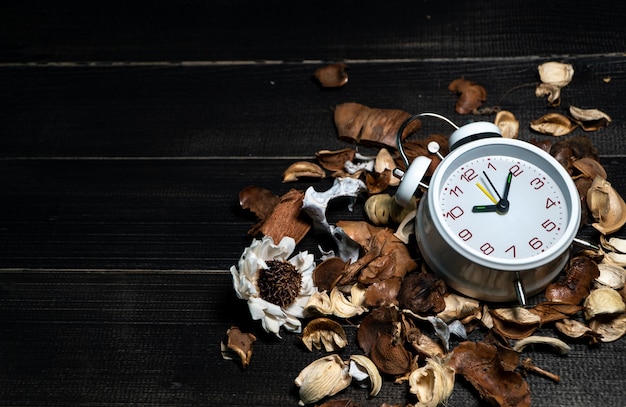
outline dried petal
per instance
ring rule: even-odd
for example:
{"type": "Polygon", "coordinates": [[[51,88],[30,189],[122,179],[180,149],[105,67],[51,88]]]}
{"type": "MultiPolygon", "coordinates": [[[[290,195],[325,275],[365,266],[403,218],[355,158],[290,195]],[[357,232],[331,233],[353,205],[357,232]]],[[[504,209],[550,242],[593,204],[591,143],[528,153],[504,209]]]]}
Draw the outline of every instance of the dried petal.
{"type": "Polygon", "coordinates": [[[344,330],[339,323],[328,318],[320,317],[309,322],[304,329],[301,338],[302,341],[309,351],[312,351],[313,347],[319,350],[323,346],[326,352],[332,352],[344,348],[347,344],[347,336],[344,330]]]}
{"type": "Polygon", "coordinates": [[[604,235],[600,235],[600,242],[603,247],[608,250],[620,253],[626,253],[626,239],[615,237],[608,238],[604,235]]]}
{"type": "Polygon", "coordinates": [[[455,111],[460,114],[468,114],[477,110],[487,98],[487,93],[485,88],[472,81],[463,78],[459,78],[452,81],[448,86],[448,90],[459,95],[458,99],[455,106],[455,111]]]}
{"type": "Polygon", "coordinates": [[[600,315],[613,314],[618,314],[626,311],[626,306],[620,294],[614,289],[607,287],[604,287],[593,290],[587,297],[584,303],[584,310],[585,318],[588,320],[600,315]]]}
{"type": "MultiPolygon", "coordinates": [[[[337,129],[339,139],[365,145],[379,147],[387,147],[396,148],[396,135],[403,122],[411,116],[411,114],[402,110],[394,109],[371,108],[362,104],[351,102],[340,104],[335,107],[334,116],[335,125],[337,129]]],[[[418,129],[421,125],[420,120],[416,120],[408,124],[402,136],[403,139],[418,129]]]]}
{"type": "Polygon", "coordinates": [[[502,137],[506,138],[517,139],[519,132],[519,122],[511,111],[501,110],[496,115],[494,122],[498,127],[501,131],[502,137]]]}
{"type": "Polygon", "coordinates": [[[601,335],[600,342],[612,342],[626,335],[626,313],[621,313],[623,314],[611,315],[595,318],[588,323],[594,333],[601,335]]]}
{"type": "MultiPolygon", "coordinates": [[[[376,396],[380,391],[382,387],[382,377],[379,372],[378,369],[371,359],[366,356],[362,355],[350,355],[351,368],[351,372],[355,371],[354,370],[353,365],[360,371],[364,371],[369,379],[370,385],[371,387],[369,395],[372,397],[376,396]]],[[[353,380],[356,375],[352,374],[353,380]]]]}
{"type": "Polygon", "coordinates": [[[602,165],[596,160],[590,157],[584,157],[572,161],[572,166],[580,172],[584,176],[592,180],[597,176],[606,179],[607,176],[606,171],[602,165]]]}
{"type": "Polygon", "coordinates": [[[604,261],[600,263],[599,262],[598,266],[600,273],[599,277],[597,277],[595,281],[600,287],[605,286],[617,290],[623,288],[626,282],[626,270],[624,267],[613,264],[604,261]]]}
{"type": "Polygon", "coordinates": [[[447,400],[450,396],[454,387],[455,372],[451,367],[443,364],[433,359],[427,358],[425,366],[415,369],[410,373],[408,381],[411,393],[416,395],[419,402],[415,407],[435,407],[441,404],[445,404],[447,400]]]}
{"type": "Polygon", "coordinates": [[[317,164],[305,161],[299,161],[292,164],[284,171],[283,176],[283,183],[296,181],[302,178],[324,178],[326,174],[322,168],[317,164]]]}
{"type": "Polygon", "coordinates": [[[535,120],[531,121],[530,125],[531,129],[543,134],[551,135],[556,137],[566,135],[572,132],[577,127],[565,116],[558,113],[549,113],[535,120]]]}
{"type": "MultiPolygon", "coordinates": [[[[378,173],[382,173],[386,170],[392,172],[397,166],[394,159],[386,148],[381,148],[378,153],[376,157],[374,167],[374,171],[378,173]]],[[[400,179],[391,175],[389,183],[390,186],[396,186],[400,183],[400,179]]]]}
{"type": "Polygon", "coordinates": [[[570,106],[570,113],[578,125],[580,125],[583,130],[588,131],[594,131],[607,126],[612,122],[611,117],[605,113],[597,109],[582,109],[574,106],[570,106]]]}
{"type": "Polygon", "coordinates": [[[576,339],[586,337],[590,338],[591,343],[596,343],[600,337],[600,335],[596,334],[592,329],[583,323],[579,321],[568,319],[564,319],[556,323],[555,325],[558,331],[571,338],[576,339]]]}
{"type": "Polygon", "coordinates": [[[329,88],[335,88],[344,86],[348,81],[348,75],[346,71],[348,65],[344,63],[336,63],[317,68],[314,73],[314,77],[315,77],[322,87],[329,88]]]}
{"type": "Polygon", "coordinates": [[[542,97],[547,96],[547,99],[549,106],[554,107],[560,106],[561,102],[560,94],[561,88],[552,84],[542,83],[536,87],[535,92],[536,97],[542,97]]]}
{"type": "Polygon", "coordinates": [[[555,62],[553,61],[544,63],[538,66],[538,70],[541,82],[553,85],[562,88],[570,83],[574,74],[574,67],[570,64],[555,62]]]}
{"type": "Polygon", "coordinates": [[[493,318],[494,327],[494,331],[507,338],[515,339],[519,339],[527,337],[531,335],[538,329],[541,323],[541,318],[537,315],[521,307],[515,307],[513,308],[504,308],[491,310],[490,312],[493,318]]]}
{"type": "Polygon", "coordinates": [[[479,316],[481,309],[480,304],[477,300],[458,295],[453,293],[450,293],[444,297],[445,309],[436,315],[446,323],[455,320],[459,320],[471,315],[479,316]]]}
{"type": "Polygon", "coordinates": [[[598,176],[594,180],[587,193],[587,203],[593,217],[596,222],[591,225],[603,234],[610,234],[615,232],[621,228],[626,222],[626,204],[622,198],[608,181],[598,176]]]}
{"type": "Polygon", "coordinates": [[[297,387],[299,387],[300,405],[310,404],[318,401],[325,397],[334,395],[349,386],[351,382],[351,377],[345,364],[338,355],[332,354],[315,360],[301,371],[294,381],[297,387]]]}
{"type": "Polygon", "coordinates": [[[538,345],[548,345],[554,348],[559,354],[564,355],[568,354],[571,349],[570,346],[561,340],[556,338],[543,336],[531,336],[520,340],[513,346],[513,350],[518,352],[522,352],[527,346],[538,345]]]}

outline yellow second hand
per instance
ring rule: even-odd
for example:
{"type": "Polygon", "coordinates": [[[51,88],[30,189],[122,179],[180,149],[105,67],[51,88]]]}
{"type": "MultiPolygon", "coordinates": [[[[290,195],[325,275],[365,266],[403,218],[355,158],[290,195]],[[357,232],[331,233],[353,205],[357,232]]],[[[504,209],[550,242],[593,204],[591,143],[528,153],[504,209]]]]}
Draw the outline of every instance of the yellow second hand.
{"type": "Polygon", "coordinates": [[[498,202],[489,192],[484,186],[477,182],[476,185],[494,204],[497,204],[498,202]]]}

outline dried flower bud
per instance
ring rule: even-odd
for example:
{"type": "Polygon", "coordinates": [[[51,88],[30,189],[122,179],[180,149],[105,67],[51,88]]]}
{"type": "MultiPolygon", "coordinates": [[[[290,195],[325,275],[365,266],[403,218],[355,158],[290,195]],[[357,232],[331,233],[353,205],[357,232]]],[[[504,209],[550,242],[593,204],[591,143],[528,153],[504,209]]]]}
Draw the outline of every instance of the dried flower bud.
{"type": "Polygon", "coordinates": [[[547,62],[538,66],[538,70],[541,82],[544,83],[553,85],[561,88],[568,85],[572,80],[574,73],[574,67],[570,64],[555,62],[547,62]]]}
{"type": "Polygon", "coordinates": [[[411,372],[408,379],[410,392],[416,395],[419,402],[418,406],[427,407],[436,407],[442,404],[445,405],[447,400],[450,396],[454,387],[455,374],[454,369],[433,359],[426,359],[426,365],[411,372]]]}
{"type": "Polygon", "coordinates": [[[302,341],[309,351],[312,351],[313,347],[319,350],[323,346],[327,352],[332,352],[344,348],[347,344],[347,336],[343,328],[335,321],[328,318],[320,317],[309,322],[304,329],[301,338],[302,341]]]}
{"type": "Polygon", "coordinates": [[[597,175],[587,193],[587,203],[592,215],[596,222],[591,225],[603,234],[610,234],[615,232],[621,228],[626,222],[626,203],[609,182],[597,175]]]}
{"type": "Polygon", "coordinates": [[[302,405],[314,403],[325,397],[334,395],[349,386],[352,380],[346,365],[338,355],[334,354],[317,359],[312,362],[300,372],[294,381],[299,390],[300,400],[299,404],[302,405]]]}

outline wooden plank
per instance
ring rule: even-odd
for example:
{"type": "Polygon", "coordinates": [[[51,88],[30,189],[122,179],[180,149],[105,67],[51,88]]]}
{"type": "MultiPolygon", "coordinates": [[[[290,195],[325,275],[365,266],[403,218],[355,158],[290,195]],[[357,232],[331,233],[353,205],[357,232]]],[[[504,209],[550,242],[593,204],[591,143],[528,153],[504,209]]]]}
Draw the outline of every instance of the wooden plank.
{"type": "MultiPolygon", "coordinates": [[[[240,190],[249,185],[264,186],[280,196],[292,188],[303,190],[311,186],[320,191],[328,189],[333,180],[304,180],[294,183],[282,184],[282,171],[293,161],[288,159],[259,160],[219,160],[139,160],[100,160],[0,161],[0,178],[3,188],[0,197],[3,209],[0,213],[0,268],[95,269],[226,270],[235,263],[250,240],[247,232],[257,219],[252,213],[239,207],[238,196],[240,190]]],[[[602,160],[611,182],[618,191],[626,191],[625,157],[610,157],[602,160]]],[[[331,223],[341,219],[365,220],[361,199],[352,212],[339,202],[327,212],[331,223]]],[[[333,247],[325,235],[310,233],[302,243],[302,248],[319,255],[318,243],[327,249],[333,247]]]]}
{"type": "MultiPolygon", "coordinates": [[[[67,272],[51,270],[47,273],[0,271],[0,308],[2,315],[0,342],[0,405],[181,405],[257,406],[296,405],[298,399],[293,380],[305,365],[324,354],[319,351],[307,352],[299,342],[298,334],[285,333],[281,340],[265,334],[258,323],[251,320],[245,302],[237,299],[232,289],[230,277],[227,273],[175,273],[147,270],[143,272],[67,272]],[[232,324],[258,336],[249,368],[243,371],[236,362],[223,360],[218,345],[232,324]]],[[[626,360],[626,341],[622,340],[592,348],[580,343],[573,343],[570,355],[563,357],[538,349],[525,351],[524,355],[542,368],[560,375],[560,384],[532,374],[527,377],[531,390],[533,406],[543,407],[567,404],[573,407],[593,405],[620,405],[626,395],[621,372],[626,360]]],[[[351,386],[337,397],[349,397],[362,407],[378,407],[383,403],[404,403],[411,399],[404,384],[399,385],[386,378],[381,393],[369,400],[366,390],[351,386]]],[[[458,380],[448,406],[478,405],[476,396],[462,380],[458,380]]],[[[347,359],[350,354],[360,353],[355,340],[357,319],[343,324],[349,338],[349,345],[339,356],[347,359]]],[[[539,334],[553,334],[552,328],[543,328],[539,334]]]]}
{"type": "MultiPolygon", "coordinates": [[[[453,111],[456,97],[446,89],[452,80],[463,76],[487,88],[488,99],[484,106],[497,106],[512,111],[521,122],[521,139],[546,138],[530,131],[529,122],[549,112],[566,112],[570,105],[603,110],[614,119],[608,128],[589,134],[602,155],[626,154],[626,146],[622,135],[626,133],[625,97],[622,84],[626,78],[626,58],[573,57],[568,59],[575,67],[574,80],[562,91],[562,107],[549,108],[545,99],[534,96],[534,85],[538,79],[537,65],[552,59],[477,61],[431,61],[403,63],[356,63],[350,69],[350,81],[345,88],[331,91],[321,89],[310,78],[318,64],[298,64],[239,66],[56,67],[21,67],[0,69],[0,108],[3,112],[0,148],[4,157],[291,157],[312,157],[318,150],[343,148],[348,144],[338,141],[331,108],[343,102],[357,102],[373,107],[401,109],[413,113],[428,111],[444,114],[460,125],[472,120],[493,120],[493,116],[458,115],[453,111]]],[[[426,120],[425,132],[450,132],[450,127],[435,120],[426,120]]],[[[573,135],[588,134],[579,129],[573,135]]]]}
{"type": "Polygon", "coordinates": [[[0,62],[111,61],[285,60],[290,61],[364,59],[480,58],[548,55],[599,54],[622,52],[626,41],[621,18],[625,10],[623,2],[605,1],[592,3],[560,0],[548,2],[538,0],[524,1],[507,0],[480,2],[450,1],[446,2],[405,0],[382,4],[378,2],[351,0],[339,2],[330,1],[300,2],[238,0],[234,1],[196,0],[175,3],[147,1],[107,1],[77,2],[64,0],[55,2],[35,1],[9,2],[0,14],[0,62]]]}

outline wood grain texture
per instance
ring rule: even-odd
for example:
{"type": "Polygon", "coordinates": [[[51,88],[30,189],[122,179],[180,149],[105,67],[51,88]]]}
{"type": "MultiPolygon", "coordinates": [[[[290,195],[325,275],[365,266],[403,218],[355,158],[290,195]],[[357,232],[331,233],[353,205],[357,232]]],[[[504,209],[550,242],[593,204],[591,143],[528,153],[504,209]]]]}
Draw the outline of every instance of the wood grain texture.
{"type": "MultiPolygon", "coordinates": [[[[295,160],[313,160],[317,150],[356,147],[366,155],[373,150],[338,141],[331,110],[339,103],[356,102],[375,107],[442,113],[459,124],[474,120],[493,120],[493,116],[462,116],[454,113],[455,96],[446,89],[451,80],[464,76],[483,85],[488,93],[487,105],[509,109],[522,121],[521,139],[550,139],[529,131],[528,122],[548,112],[566,112],[569,105],[603,110],[614,119],[609,127],[590,134],[577,129],[572,136],[587,136],[597,148],[610,181],[621,194],[626,194],[626,59],[625,6],[619,2],[541,1],[395,1],[386,3],[354,0],[303,2],[232,0],[46,2],[31,0],[5,2],[0,17],[0,406],[296,406],[299,398],[293,380],[305,365],[323,353],[306,351],[295,334],[284,333],[282,340],[265,333],[233,291],[230,270],[252,238],[246,234],[257,219],[239,206],[238,192],[248,185],[258,185],[281,196],[292,188],[326,190],[333,179],[281,183],[283,170],[295,160]],[[570,63],[575,67],[574,81],[563,90],[563,105],[553,109],[534,95],[538,64],[552,59],[570,63]],[[258,336],[250,368],[242,370],[237,363],[221,359],[219,343],[233,324],[258,336]],[[344,88],[324,91],[312,79],[313,70],[330,61],[347,61],[350,80],[344,88]]],[[[593,347],[573,342],[571,354],[563,358],[541,348],[527,350],[535,364],[562,377],[559,384],[531,374],[532,406],[619,406],[626,397],[626,339],[593,347]]],[[[341,393],[363,407],[416,402],[406,388],[387,377],[379,397],[368,399],[366,390],[353,386],[341,393]]],[[[449,406],[484,406],[470,385],[458,379],[449,406]]],[[[362,197],[351,213],[344,200],[329,207],[329,221],[363,218],[362,197]]],[[[311,233],[298,246],[321,258],[320,248],[333,248],[325,234],[311,233]]],[[[354,338],[358,319],[342,321],[350,340],[341,357],[360,352],[354,338]]],[[[424,122],[424,134],[449,131],[440,122],[424,122]]],[[[599,235],[588,225],[580,233],[595,241],[599,235]]],[[[538,333],[554,336],[556,331],[547,326],[538,333]]]]}

